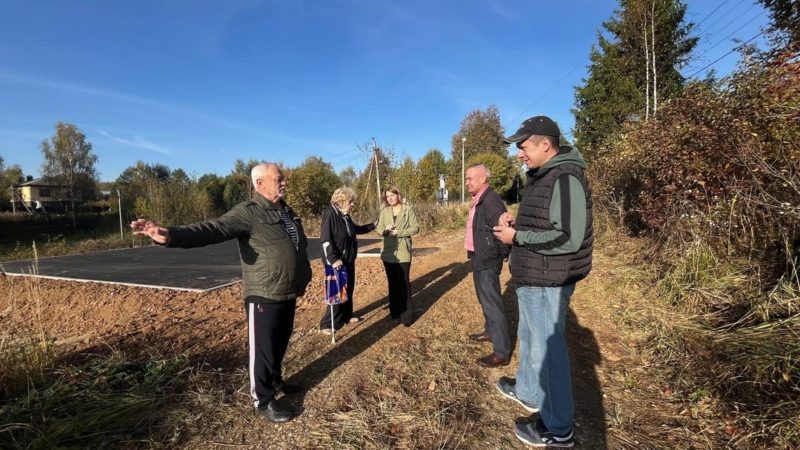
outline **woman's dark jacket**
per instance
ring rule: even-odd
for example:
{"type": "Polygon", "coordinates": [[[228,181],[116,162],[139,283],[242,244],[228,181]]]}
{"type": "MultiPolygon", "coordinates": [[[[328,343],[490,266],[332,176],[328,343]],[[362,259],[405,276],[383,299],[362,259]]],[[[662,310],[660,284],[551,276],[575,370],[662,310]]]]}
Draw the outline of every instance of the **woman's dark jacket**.
{"type": "Polygon", "coordinates": [[[358,246],[356,235],[370,232],[375,229],[375,225],[372,223],[364,225],[356,225],[352,220],[348,214],[343,214],[335,207],[332,205],[323,213],[321,228],[321,237],[323,253],[326,263],[331,265],[338,260],[347,265],[351,265],[356,259],[358,246]]]}

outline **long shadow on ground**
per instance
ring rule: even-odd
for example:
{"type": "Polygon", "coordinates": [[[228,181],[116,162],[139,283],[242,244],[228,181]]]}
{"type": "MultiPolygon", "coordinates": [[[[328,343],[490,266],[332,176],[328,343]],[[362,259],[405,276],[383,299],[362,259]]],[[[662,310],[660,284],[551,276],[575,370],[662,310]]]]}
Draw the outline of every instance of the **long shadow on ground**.
{"type": "Polygon", "coordinates": [[[510,281],[507,282],[501,295],[502,295],[503,302],[508,323],[510,338],[510,344],[512,351],[512,356],[515,351],[517,344],[517,334],[519,318],[519,312],[516,293],[514,285],[510,281]]]}
{"type": "Polygon", "coordinates": [[[576,434],[576,442],[580,448],[595,449],[603,450],[608,448],[607,442],[605,413],[602,388],[597,372],[597,367],[603,362],[597,339],[591,329],[581,326],[571,306],[567,312],[567,328],[566,337],[569,350],[575,406],[576,420],[575,428],[576,434]]]}
{"type": "MultiPolygon", "coordinates": [[[[292,402],[294,407],[302,408],[306,391],[316,386],[328,377],[333,370],[360,354],[374,344],[400,323],[391,319],[387,316],[363,328],[359,332],[308,364],[286,381],[303,385],[305,389],[304,393],[287,399],[292,402]]],[[[414,280],[411,284],[415,321],[425,314],[440,297],[467,276],[470,272],[470,266],[468,262],[451,264],[434,270],[414,280]]],[[[384,297],[353,314],[357,316],[381,307],[388,301],[388,297],[384,297]]]]}

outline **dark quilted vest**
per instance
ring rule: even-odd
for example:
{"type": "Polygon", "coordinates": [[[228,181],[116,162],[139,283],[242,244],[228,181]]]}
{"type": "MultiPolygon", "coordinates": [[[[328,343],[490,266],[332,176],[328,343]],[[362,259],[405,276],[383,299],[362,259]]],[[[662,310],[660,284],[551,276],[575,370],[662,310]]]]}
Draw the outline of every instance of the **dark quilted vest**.
{"type": "Polygon", "coordinates": [[[543,171],[529,171],[528,180],[516,219],[515,229],[519,231],[528,230],[539,232],[553,229],[549,219],[550,202],[555,184],[562,174],[574,175],[581,182],[586,196],[587,213],[586,234],[578,251],[570,254],[556,255],[543,255],[527,248],[518,246],[512,247],[509,263],[512,279],[517,285],[543,287],[558,287],[574,283],[586,277],[591,270],[593,241],[592,210],[591,192],[583,170],[575,164],[566,163],[543,171]]]}

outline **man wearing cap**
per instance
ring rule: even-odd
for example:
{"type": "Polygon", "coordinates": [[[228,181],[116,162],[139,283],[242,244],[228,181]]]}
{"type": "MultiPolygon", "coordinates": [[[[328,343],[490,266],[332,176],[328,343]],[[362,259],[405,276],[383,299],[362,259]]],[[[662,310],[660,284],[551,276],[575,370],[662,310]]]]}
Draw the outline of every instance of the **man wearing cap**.
{"type": "Polygon", "coordinates": [[[504,139],[506,143],[515,143],[518,149],[517,157],[527,166],[527,182],[516,219],[505,213],[493,233],[501,241],[512,245],[509,262],[512,279],[516,286],[519,308],[518,336],[520,344],[519,366],[515,378],[502,377],[496,384],[500,393],[520,404],[528,410],[540,414],[516,420],[515,435],[525,443],[538,447],[572,447],[574,410],[568,350],[565,342],[566,313],[577,282],[587,276],[591,268],[593,240],[591,193],[584,172],[587,165],[576,148],[559,145],[560,131],[555,123],[547,116],[537,116],[526,120],[515,134],[504,139]]]}
{"type": "Polygon", "coordinates": [[[252,167],[251,176],[255,192],[253,199],[241,203],[219,218],[182,226],[166,228],[146,219],[138,219],[130,224],[136,234],[149,236],[155,243],[169,247],[189,248],[205,246],[237,238],[243,274],[243,292],[248,321],[248,333],[250,392],[256,411],[272,422],[285,422],[294,418],[297,412],[275,400],[278,394],[300,393],[302,386],[286,383],[282,377],[282,364],[294,325],[296,299],[303,295],[311,278],[311,270],[307,254],[307,240],[300,219],[283,199],[286,187],[285,177],[277,164],[263,163],[252,167]]]}
{"type": "Polygon", "coordinates": [[[492,227],[499,222],[501,215],[506,212],[506,207],[499,195],[492,189],[489,183],[491,172],[485,164],[477,164],[467,168],[465,185],[472,198],[471,206],[468,215],[465,237],[465,249],[472,264],[474,285],[484,318],[484,330],[469,336],[470,340],[492,342],[493,352],[476,360],[481,366],[491,368],[508,365],[512,351],[507,318],[501,293],[499,276],[502,270],[503,262],[509,251],[509,246],[501,243],[492,234],[492,227]]]}

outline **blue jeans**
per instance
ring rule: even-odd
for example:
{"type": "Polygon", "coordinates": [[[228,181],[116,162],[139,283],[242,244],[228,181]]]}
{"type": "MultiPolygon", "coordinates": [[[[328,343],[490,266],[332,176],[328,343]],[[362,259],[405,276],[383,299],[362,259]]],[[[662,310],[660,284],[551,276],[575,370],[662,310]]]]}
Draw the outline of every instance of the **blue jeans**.
{"type": "Polygon", "coordinates": [[[518,286],[516,290],[519,307],[518,339],[520,344],[519,365],[516,376],[516,395],[524,401],[538,406],[543,423],[549,431],[558,434],[568,433],[572,428],[574,410],[568,350],[565,339],[566,315],[570,298],[575,289],[575,283],[561,287],[538,287],[518,286]]]}

